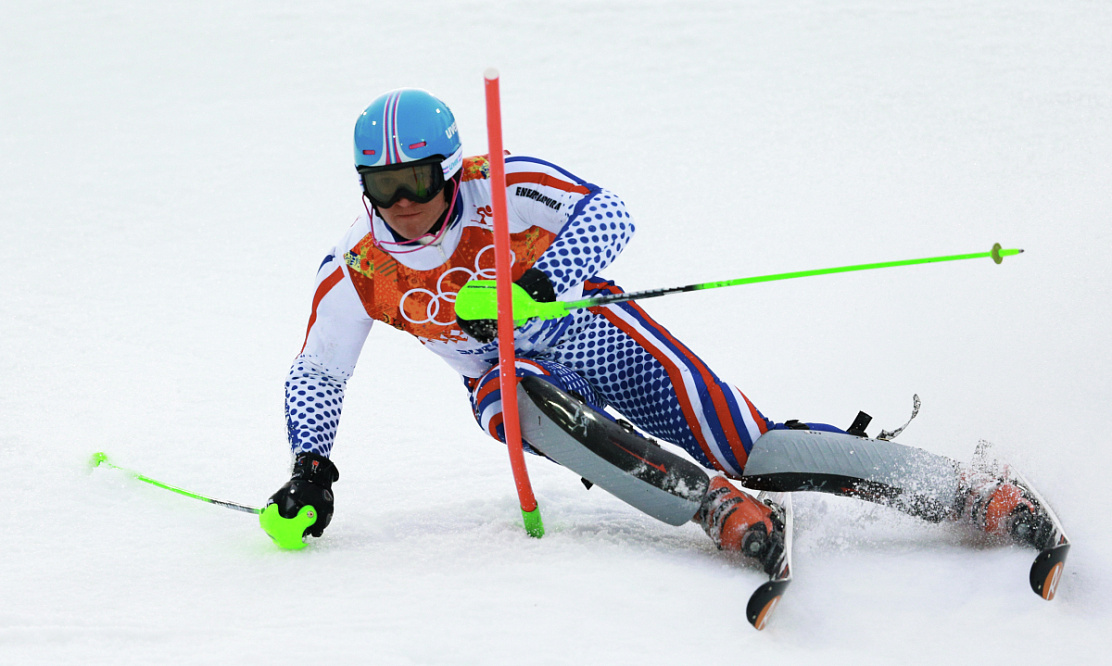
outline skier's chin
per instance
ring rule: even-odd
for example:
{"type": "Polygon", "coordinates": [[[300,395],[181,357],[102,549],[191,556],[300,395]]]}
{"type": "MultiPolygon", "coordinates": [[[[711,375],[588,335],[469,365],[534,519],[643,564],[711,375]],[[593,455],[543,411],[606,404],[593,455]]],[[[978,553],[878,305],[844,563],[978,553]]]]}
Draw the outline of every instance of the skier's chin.
{"type": "Polygon", "coordinates": [[[389,209],[379,209],[380,215],[396,234],[408,240],[417,239],[429,233],[446,207],[445,201],[439,198],[424,204],[411,203],[407,206],[397,204],[389,209]]]}

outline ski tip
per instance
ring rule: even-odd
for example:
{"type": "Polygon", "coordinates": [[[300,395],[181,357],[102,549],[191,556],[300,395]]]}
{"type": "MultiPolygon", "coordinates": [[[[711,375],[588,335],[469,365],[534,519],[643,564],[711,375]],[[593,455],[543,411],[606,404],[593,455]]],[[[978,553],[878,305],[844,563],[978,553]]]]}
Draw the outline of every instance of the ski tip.
{"type": "Polygon", "coordinates": [[[781,599],[782,594],[779,594],[764,601],[763,605],[746,614],[747,618],[754,628],[759,631],[763,630],[771,618],[781,599]]]}
{"type": "Polygon", "coordinates": [[[1053,600],[1057,590],[1057,586],[1060,581],[1061,574],[1064,568],[1064,563],[1060,562],[1053,566],[1051,570],[1048,574],[1044,582],[1040,595],[1043,599],[1048,601],[1053,600]]]}
{"type": "Polygon", "coordinates": [[[761,610],[757,617],[753,620],[750,621],[758,631],[763,630],[778,604],[779,604],[781,597],[777,596],[768,601],[766,605],[761,610]]]}
{"type": "Polygon", "coordinates": [[[94,468],[98,467],[102,463],[107,462],[108,458],[107,454],[103,452],[95,452],[91,457],[89,461],[90,468],[94,468]]]}
{"type": "Polygon", "coordinates": [[[1045,600],[1050,601],[1054,599],[1064,569],[1064,565],[1070,548],[1070,543],[1066,542],[1040,552],[1031,568],[1030,577],[1030,583],[1033,591],[1045,600]]]}
{"type": "Polygon", "coordinates": [[[759,631],[764,629],[780,602],[782,596],[787,587],[790,580],[783,580],[779,581],[770,581],[760,586],[752,595],[747,605],[746,614],[747,619],[753,627],[759,631]]]}

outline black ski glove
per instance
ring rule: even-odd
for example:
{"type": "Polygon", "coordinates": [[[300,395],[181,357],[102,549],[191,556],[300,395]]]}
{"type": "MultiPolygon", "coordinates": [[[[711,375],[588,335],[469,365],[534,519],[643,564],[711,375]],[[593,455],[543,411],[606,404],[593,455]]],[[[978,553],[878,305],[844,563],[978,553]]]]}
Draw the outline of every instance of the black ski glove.
{"type": "MultiPolygon", "coordinates": [[[[548,277],[539,269],[532,267],[527,270],[515,283],[537,302],[552,302],[556,300],[556,295],[553,287],[548,277]]],[[[494,341],[497,336],[497,319],[485,319],[467,320],[457,317],[457,322],[463,331],[480,342],[485,344],[494,341]]]]}
{"type": "Polygon", "coordinates": [[[305,529],[305,533],[319,538],[330,522],[333,513],[334,501],[331,485],[338,479],[338,469],[329,459],[314,453],[299,453],[295,461],[291,479],[269,499],[267,505],[277,504],[280,517],[288,519],[295,518],[302,507],[311,505],[316,509],[318,516],[316,521],[305,529]]]}

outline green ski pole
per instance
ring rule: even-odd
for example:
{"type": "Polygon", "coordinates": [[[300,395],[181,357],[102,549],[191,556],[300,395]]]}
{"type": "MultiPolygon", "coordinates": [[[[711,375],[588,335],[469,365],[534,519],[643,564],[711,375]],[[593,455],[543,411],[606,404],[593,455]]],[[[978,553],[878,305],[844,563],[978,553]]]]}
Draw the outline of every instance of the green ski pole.
{"type": "Polygon", "coordinates": [[[103,452],[97,452],[92,457],[89,464],[93,467],[103,466],[125,472],[137,480],[192,498],[236,510],[254,514],[261,514],[264,510],[232,502],[212,498],[166,484],[129,469],[118,466],[109,460],[107,455],[103,452]]]}
{"type": "Polygon", "coordinates": [[[98,452],[91,457],[90,464],[93,468],[103,466],[121,471],[142,482],[189,497],[235,510],[258,515],[261,527],[283,549],[297,550],[306,547],[303,538],[305,530],[316,522],[316,509],[312,506],[302,506],[295,518],[287,519],[280,517],[277,505],[271,505],[263,509],[209,497],[160,482],[138,472],[118,466],[110,461],[106,453],[98,452]]]}
{"type": "MultiPolygon", "coordinates": [[[[608,304],[663,296],[668,294],[831,274],[904,266],[981,258],[990,258],[999,265],[1005,257],[1021,254],[1023,249],[1003,249],[998,242],[987,252],[951,255],[808,270],[701,283],[677,287],[609,295],[567,302],[559,301],[543,303],[536,302],[515,284],[513,288],[513,311],[518,325],[531,318],[554,319],[565,316],[572,310],[594,307],[608,304]]],[[[495,298],[495,285],[493,280],[477,280],[466,283],[457,296],[455,307],[457,315],[464,320],[493,319],[497,317],[497,304],[495,298]]]]}

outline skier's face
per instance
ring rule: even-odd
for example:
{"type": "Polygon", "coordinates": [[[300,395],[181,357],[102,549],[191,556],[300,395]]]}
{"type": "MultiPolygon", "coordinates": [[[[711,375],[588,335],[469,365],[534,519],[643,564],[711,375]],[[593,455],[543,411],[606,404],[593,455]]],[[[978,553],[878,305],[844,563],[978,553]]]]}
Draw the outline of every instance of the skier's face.
{"type": "Polygon", "coordinates": [[[385,222],[399,235],[408,240],[416,239],[428,233],[442,214],[446,211],[448,203],[445,197],[437,196],[426,203],[417,203],[403,196],[392,206],[388,208],[379,207],[378,211],[385,222]]]}

